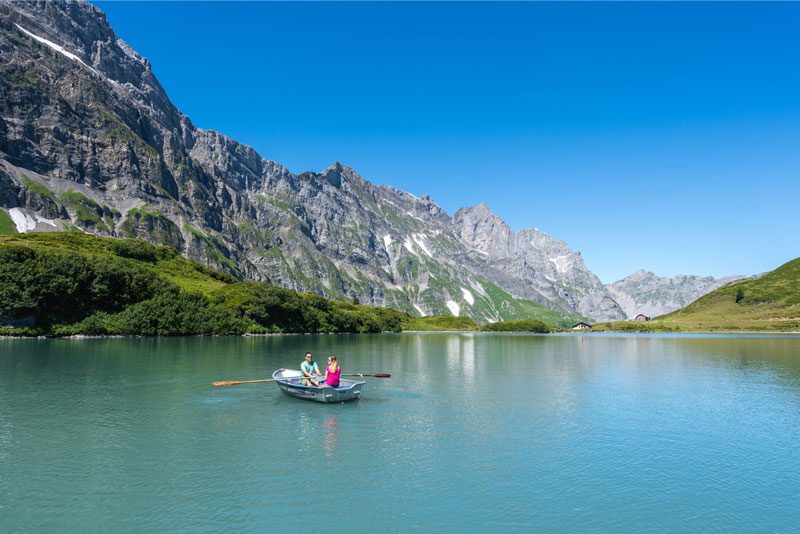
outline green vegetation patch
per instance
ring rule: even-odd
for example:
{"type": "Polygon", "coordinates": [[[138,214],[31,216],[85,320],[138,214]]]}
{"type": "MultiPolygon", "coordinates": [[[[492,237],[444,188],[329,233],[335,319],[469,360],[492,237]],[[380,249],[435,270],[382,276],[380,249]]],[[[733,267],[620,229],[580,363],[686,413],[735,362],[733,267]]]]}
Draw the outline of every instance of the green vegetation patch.
{"type": "Polygon", "coordinates": [[[477,331],[481,328],[475,321],[467,317],[440,316],[410,317],[403,322],[403,330],[436,331],[477,331]]]}
{"type": "Polygon", "coordinates": [[[104,129],[103,138],[107,143],[116,144],[127,143],[133,148],[147,153],[154,158],[159,158],[158,152],[135,133],[125,124],[115,116],[103,110],[101,114],[104,129]]]}
{"type": "Polygon", "coordinates": [[[230,251],[224,243],[219,238],[214,235],[205,233],[201,231],[189,224],[184,224],[184,229],[189,233],[194,236],[204,245],[206,254],[208,258],[218,265],[223,266],[233,273],[237,276],[241,275],[238,264],[230,258],[230,251]]]}
{"type": "Polygon", "coordinates": [[[273,206],[283,211],[293,214],[291,207],[286,201],[274,195],[264,194],[256,194],[256,200],[263,204],[268,204],[273,206]]]}
{"type": "Polygon", "coordinates": [[[4,67],[0,67],[0,80],[3,80],[3,84],[12,88],[25,91],[29,91],[37,89],[43,81],[35,71],[33,66],[28,65],[21,67],[16,66],[4,67]]]}
{"type": "Polygon", "coordinates": [[[0,209],[0,235],[17,234],[16,226],[10,216],[8,212],[4,209],[0,209]]]}
{"type": "Polygon", "coordinates": [[[520,320],[504,321],[483,325],[481,329],[490,332],[520,332],[543,333],[547,333],[551,332],[551,328],[549,327],[542,321],[533,319],[524,319],[520,320]]]}
{"type": "Polygon", "coordinates": [[[794,331],[800,330],[800,259],[795,259],[760,277],[741,281],[726,285],[701,297],[683,309],[656,318],[649,323],[662,324],[683,330],[704,331],[737,331],[741,330],[794,331]]]}
{"type": "Polygon", "coordinates": [[[33,317],[36,327],[6,328],[1,331],[10,335],[108,335],[174,335],[266,333],[271,332],[368,332],[399,331],[408,315],[394,310],[326,300],[318,295],[297,292],[265,284],[235,281],[230,275],[211,270],[183,258],[173,249],[131,239],[120,240],[70,232],[0,236],[0,315],[15,320],[33,317]]]}
{"type": "Polygon", "coordinates": [[[613,322],[596,323],[592,328],[592,331],[607,332],[653,333],[668,332],[674,332],[681,331],[680,327],[676,325],[672,325],[664,324],[652,321],[617,321],[613,322]]]}
{"type": "Polygon", "coordinates": [[[22,183],[27,190],[40,196],[46,198],[55,199],[55,195],[52,191],[42,184],[33,180],[28,176],[22,173],[21,179],[22,183]]]}
{"type": "Polygon", "coordinates": [[[183,238],[179,228],[172,220],[155,209],[142,206],[128,211],[125,218],[120,227],[120,231],[127,236],[137,238],[145,238],[175,248],[183,248],[183,238]]]}
{"type": "Polygon", "coordinates": [[[110,229],[104,218],[112,221],[114,214],[110,207],[100,205],[79,192],[74,190],[70,190],[60,193],[58,197],[61,202],[75,212],[77,221],[89,226],[93,226],[106,231],[110,233],[110,229]]]}
{"type": "Polygon", "coordinates": [[[515,297],[496,285],[487,281],[482,281],[483,288],[500,316],[505,321],[511,321],[521,319],[537,319],[547,324],[562,327],[567,327],[583,319],[578,315],[550,309],[534,301],[515,297]]]}

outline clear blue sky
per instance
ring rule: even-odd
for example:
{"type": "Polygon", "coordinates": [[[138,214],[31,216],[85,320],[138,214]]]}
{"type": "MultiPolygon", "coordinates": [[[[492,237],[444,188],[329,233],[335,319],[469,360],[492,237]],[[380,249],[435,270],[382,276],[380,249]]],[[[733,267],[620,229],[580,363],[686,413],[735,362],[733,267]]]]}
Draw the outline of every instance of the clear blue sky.
{"type": "Polygon", "coordinates": [[[368,180],[430,196],[449,213],[484,201],[516,230],[534,226],[582,252],[588,266],[607,284],[643,267],[662,276],[752,274],[770,270],[800,253],[800,3],[619,3],[177,3],[99,2],[119,36],[152,61],[153,69],[175,104],[201,128],[215,129],[253,147],[293,171],[322,170],[335,160],[351,166],[368,180]]]}

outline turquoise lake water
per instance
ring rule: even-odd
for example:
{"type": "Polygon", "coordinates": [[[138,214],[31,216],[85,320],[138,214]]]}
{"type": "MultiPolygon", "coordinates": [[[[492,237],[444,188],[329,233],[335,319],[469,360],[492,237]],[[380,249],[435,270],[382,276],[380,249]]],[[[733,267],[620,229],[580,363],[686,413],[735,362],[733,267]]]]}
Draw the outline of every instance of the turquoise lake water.
{"type": "Polygon", "coordinates": [[[408,334],[223,338],[47,340],[0,340],[0,532],[216,531],[257,531],[300,528],[339,532],[422,530],[599,531],[797,531],[800,520],[800,336],[705,336],[408,334]],[[392,373],[392,379],[370,379],[359,403],[328,406],[286,397],[272,383],[211,388],[213,380],[267,378],[276,367],[298,367],[305,350],[312,350],[321,366],[330,351],[338,355],[345,372],[392,373]]]}

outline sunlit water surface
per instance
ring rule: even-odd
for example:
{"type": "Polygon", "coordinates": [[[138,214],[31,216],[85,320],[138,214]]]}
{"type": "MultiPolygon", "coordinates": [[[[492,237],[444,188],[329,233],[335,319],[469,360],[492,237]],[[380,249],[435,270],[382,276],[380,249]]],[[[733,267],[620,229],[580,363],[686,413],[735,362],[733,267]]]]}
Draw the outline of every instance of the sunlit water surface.
{"type": "Polygon", "coordinates": [[[74,340],[0,340],[0,531],[257,531],[297,528],[345,531],[425,529],[446,530],[732,530],[796,531],[800,522],[800,336],[658,336],[423,334],[384,335],[74,340]],[[313,351],[321,363],[330,351],[339,355],[345,372],[392,373],[391,380],[370,379],[360,403],[327,406],[288,397],[272,383],[212,389],[213,380],[266,378],[277,367],[298,367],[305,350],[313,351]]]}

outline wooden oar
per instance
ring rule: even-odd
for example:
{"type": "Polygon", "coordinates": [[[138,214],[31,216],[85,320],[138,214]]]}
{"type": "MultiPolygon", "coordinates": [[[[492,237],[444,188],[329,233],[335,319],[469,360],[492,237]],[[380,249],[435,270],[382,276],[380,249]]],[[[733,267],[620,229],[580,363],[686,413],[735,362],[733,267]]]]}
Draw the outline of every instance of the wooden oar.
{"type": "MultiPolygon", "coordinates": [[[[239,385],[239,384],[256,383],[270,382],[278,380],[295,379],[302,379],[307,377],[300,376],[298,377],[285,377],[278,379],[263,379],[239,381],[220,381],[212,382],[212,386],[217,387],[239,385]]],[[[391,374],[380,373],[382,374],[344,374],[340,376],[355,377],[367,377],[390,378],[391,374]]]]}
{"type": "MultiPolygon", "coordinates": [[[[278,380],[284,380],[283,379],[260,379],[256,380],[234,381],[220,381],[212,382],[212,386],[216,387],[225,386],[230,386],[242,384],[251,383],[270,382],[278,380]]],[[[301,378],[300,376],[296,378],[301,378]]]]}

